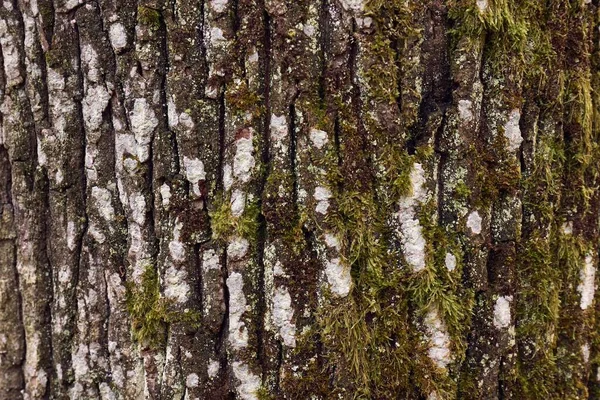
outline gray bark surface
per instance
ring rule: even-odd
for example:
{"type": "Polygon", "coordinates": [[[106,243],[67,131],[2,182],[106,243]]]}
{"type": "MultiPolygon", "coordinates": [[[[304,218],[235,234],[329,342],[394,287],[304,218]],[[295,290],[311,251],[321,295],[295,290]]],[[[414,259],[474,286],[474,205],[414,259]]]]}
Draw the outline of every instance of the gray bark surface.
{"type": "Polygon", "coordinates": [[[600,3],[595,0],[3,0],[0,13],[0,400],[69,399],[255,399],[600,399],[600,302],[595,301],[600,232],[600,3]]]}

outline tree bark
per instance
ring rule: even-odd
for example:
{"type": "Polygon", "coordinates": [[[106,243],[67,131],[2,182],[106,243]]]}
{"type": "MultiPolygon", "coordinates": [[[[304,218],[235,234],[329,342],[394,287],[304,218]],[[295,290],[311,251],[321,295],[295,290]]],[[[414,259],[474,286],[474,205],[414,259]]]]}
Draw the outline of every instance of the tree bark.
{"type": "Polygon", "coordinates": [[[4,0],[0,8],[0,216],[0,400],[67,399],[600,399],[600,303],[594,299],[600,241],[600,6],[598,0],[200,0],[4,0]]]}

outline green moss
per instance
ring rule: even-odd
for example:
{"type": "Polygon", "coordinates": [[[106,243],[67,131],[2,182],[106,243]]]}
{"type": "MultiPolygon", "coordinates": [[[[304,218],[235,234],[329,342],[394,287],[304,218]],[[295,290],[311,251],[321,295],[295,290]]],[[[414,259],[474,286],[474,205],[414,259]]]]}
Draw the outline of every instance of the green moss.
{"type": "Polygon", "coordinates": [[[172,302],[160,296],[160,287],[159,278],[157,272],[152,264],[148,264],[140,277],[141,281],[139,285],[129,282],[127,288],[126,304],[132,321],[132,331],[134,340],[143,345],[153,348],[159,347],[166,340],[166,331],[168,324],[175,323],[182,323],[197,327],[200,319],[199,313],[195,311],[189,311],[179,312],[169,310],[172,302]]]}
{"type": "Polygon", "coordinates": [[[235,236],[240,236],[248,239],[254,241],[258,232],[259,224],[258,218],[260,210],[257,201],[247,201],[244,211],[240,217],[236,217],[232,215],[230,202],[222,196],[218,197],[213,207],[213,211],[209,213],[211,220],[212,237],[216,240],[225,241],[235,236]]]}
{"type": "Polygon", "coordinates": [[[139,23],[148,27],[153,30],[159,30],[161,23],[161,15],[159,11],[155,9],[149,7],[143,6],[139,6],[137,12],[137,19],[139,23]]]}

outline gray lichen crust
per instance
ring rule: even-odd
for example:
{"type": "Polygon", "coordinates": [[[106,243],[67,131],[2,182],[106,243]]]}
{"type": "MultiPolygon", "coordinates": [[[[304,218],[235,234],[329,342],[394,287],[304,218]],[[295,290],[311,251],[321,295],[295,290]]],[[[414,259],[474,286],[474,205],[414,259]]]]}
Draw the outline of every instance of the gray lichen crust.
{"type": "Polygon", "coordinates": [[[595,399],[600,397],[600,303],[595,300],[600,231],[600,5],[598,0],[541,1],[535,0],[4,0],[0,5],[0,400],[69,399],[242,399],[595,399]]]}

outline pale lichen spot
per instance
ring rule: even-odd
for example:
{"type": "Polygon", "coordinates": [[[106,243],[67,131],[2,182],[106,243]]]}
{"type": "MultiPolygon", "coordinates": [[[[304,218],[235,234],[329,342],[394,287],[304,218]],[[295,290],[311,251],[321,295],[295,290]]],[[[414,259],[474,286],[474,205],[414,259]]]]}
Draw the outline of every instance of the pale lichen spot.
{"type": "Polygon", "coordinates": [[[171,265],[165,270],[164,281],[165,289],[164,293],[166,298],[173,300],[179,303],[184,303],[188,299],[190,292],[190,285],[185,281],[187,274],[184,270],[178,270],[175,266],[171,265]]]}
{"type": "Polygon", "coordinates": [[[217,27],[213,27],[210,31],[210,43],[214,46],[218,46],[226,42],[226,38],[223,35],[223,30],[217,27]]]}
{"type": "Polygon", "coordinates": [[[321,130],[315,129],[311,129],[310,132],[310,139],[313,145],[319,149],[320,149],[327,144],[328,140],[328,136],[327,132],[321,130]]]}
{"type": "Polygon", "coordinates": [[[225,11],[228,3],[228,0],[211,0],[210,3],[211,7],[218,13],[221,13],[225,11]]]}
{"type": "Polygon", "coordinates": [[[571,235],[573,232],[573,221],[568,221],[564,223],[563,223],[561,228],[564,235],[571,235]]]}
{"type": "Polygon", "coordinates": [[[140,193],[133,193],[130,198],[130,206],[132,214],[132,218],[137,224],[142,225],[144,224],[146,215],[146,203],[144,195],[140,193]]]}
{"type": "Polygon", "coordinates": [[[468,215],[466,226],[470,229],[473,234],[480,234],[482,230],[482,219],[478,212],[479,211],[473,211],[468,215]]]}
{"type": "Polygon", "coordinates": [[[511,151],[515,151],[519,149],[523,140],[520,129],[519,124],[521,115],[519,109],[514,109],[510,112],[508,120],[504,127],[504,135],[508,142],[508,149],[511,151]]]}
{"type": "Polygon", "coordinates": [[[185,253],[186,255],[184,244],[180,240],[181,229],[183,228],[183,223],[177,221],[173,230],[173,239],[169,243],[169,251],[172,259],[176,261],[185,261],[185,253]]]}
{"type": "Polygon", "coordinates": [[[232,272],[228,277],[226,282],[229,293],[229,341],[232,347],[236,349],[240,349],[246,347],[248,343],[248,333],[242,318],[243,314],[245,313],[247,304],[243,289],[243,278],[241,274],[237,272],[232,272]]]}
{"type": "Polygon", "coordinates": [[[276,287],[273,299],[273,313],[272,311],[273,324],[279,328],[279,333],[285,345],[289,347],[295,347],[296,343],[296,327],[292,320],[294,311],[292,307],[291,297],[288,290],[283,287],[276,287]]]}
{"type": "Polygon", "coordinates": [[[270,124],[270,132],[271,138],[277,146],[281,146],[281,142],[288,134],[288,128],[286,118],[285,116],[278,116],[272,113],[270,124]]]}
{"type": "Polygon", "coordinates": [[[456,257],[451,253],[446,253],[445,260],[445,264],[446,268],[450,271],[452,271],[456,268],[457,262],[456,257]]]}
{"type": "Polygon", "coordinates": [[[429,357],[440,369],[446,369],[451,360],[450,343],[450,338],[445,325],[440,317],[437,309],[435,308],[429,310],[424,320],[425,325],[430,344],[428,352],[429,357]]]}
{"type": "Polygon", "coordinates": [[[171,195],[171,193],[169,185],[165,183],[163,183],[160,188],[160,192],[163,206],[168,206],[170,201],[171,195]]]}
{"type": "Polygon", "coordinates": [[[220,365],[219,362],[214,360],[210,359],[208,364],[207,371],[208,377],[211,379],[217,376],[218,373],[220,369],[220,365]]]}
{"type": "Polygon", "coordinates": [[[202,262],[202,266],[204,271],[216,270],[220,270],[221,266],[219,256],[213,249],[207,249],[203,254],[202,262]]]}
{"type": "Polygon", "coordinates": [[[227,253],[229,258],[234,261],[242,259],[246,255],[248,251],[249,246],[249,242],[245,238],[235,237],[229,244],[227,248],[227,253]]]}
{"type": "Polygon", "coordinates": [[[233,163],[233,173],[235,177],[245,183],[249,181],[251,177],[251,172],[255,165],[255,160],[253,154],[254,150],[252,140],[252,129],[247,129],[250,133],[250,137],[241,137],[236,142],[236,151],[233,163]]]}
{"type": "Polygon", "coordinates": [[[186,387],[189,388],[193,388],[198,386],[199,382],[199,376],[193,372],[186,377],[186,387]]]}
{"type": "Polygon", "coordinates": [[[72,221],[68,221],[67,226],[67,245],[68,249],[72,251],[75,250],[76,246],[76,234],[77,236],[76,226],[74,222],[72,221]]]}
{"type": "Polygon", "coordinates": [[[197,158],[189,158],[184,155],[184,167],[186,178],[192,186],[193,193],[197,196],[201,196],[199,185],[199,181],[205,181],[206,175],[203,162],[197,158]]]}
{"type": "Polygon", "coordinates": [[[472,103],[470,100],[460,100],[458,103],[458,109],[460,118],[464,121],[469,122],[473,120],[472,103]]]}
{"type": "Polygon", "coordinates": [[[333,234],[329,233],[325,233],[325,242],[329,248],[335,249],[339,251],[340,249],[340,243],[337,237],[333,234]]]}
{"type": "Polygon", "coordinates": [[[412,190],[412,194],[404,197],[399,201],[399,210],[395,215],[400,224],[401,242],[405,260],[414,272],[422,271],[426,267],[425,258],[425,250],[426,242],[423,236],[420,222],[416,214],[415,208],[417,204],[425,201],[427,193],[425,186],[425,173],[421,164],[415,163],[410,175],[412,190]]]}
{"type": "Polygon", "coordinates": [[[364,8],[364,1],[362,0],[341,0],[341,3],[344,9],[348,11],[359,12],[361,12],[364,8]]]}
{"type": "Polygon", "coordinates": [[[107,189],[94,186],[91,191],[92,197],[96,203],[97,208],[100,215],[107,221],[112,221],[114,218],[114,209],[112,205],[112,197],[111,192],[107,189]]]}
{"type": "Polygon", "coordinates": [[[261,385],[261,379],[250,371],[248,366],[238,361],[232,362],[232,367],[235,377],[240,383],[236,388],[236,390],[239,396],[240,400],[258,400],[257,393],[261,385]]]}
{"type": "Polygon", "coordinates": [[[488,0],[477,0],[476,4],[480,12],[484,12],[487,10],[488,6],[488,0]]]}
{"type": "Polygon", "coordinates": [[[231,165],[227,164],[226,164],[223,169],[223,180],[224,190],[228,190],[232,187],[233,183],[233,178],[232,169],[231,165]]]}
{"type": "Polygon", "coordinates": [[[134,106],[130,114],[131,127],[136,141],[139,147],[137,152],[137,156],[140,162],[145,162],[149,157],[149,145],[151,142],[153,133],[158,125],[158,120],[153,109],[150,106],[145,98],[137,98],[134,102],[134,106]]]}
{"type": "Polygon", "coordinates": [[[325,187],[319,186],[315,188],[314,198],[317,200],[316,212],[322,214],[326,214],[329,207],[329,200],[332,196],[331,191],[325,187]]]}
{"type": "Polygon", "coordinates": [[[125,28],[123,24],[119,23],[115,23],[110,25],[109,32],[109,36],[112,47],[117,51],[122,49],[127,46],[127,36],[125,28]]]}
{"type": "Polygon", "coordinates": [[[583,269],[580,272],[580,282],[577,289],[580,294],[581,298],[580,302],[580,306],[582,310],[586,310],[593,303],[595,291],[595,269],[593,256],[589,254],[585,257],[583,269]]]}
{"type": "Polygon", "coordinates": [[[235,189],[231,196],[231,212],[234,217],[240,217],[243,213],[245,208],[246,198],[246,194],[239,189],[235,189]]]}
{"type": "Polygon", "coordinates": [[[496,301],[494,307],[494,311],[493,322],[494,326],[498,329],[504,329],[509,327],[511,323],[511,308],[512,296],[499,296],[496,301]]]}
{"type": "Polygon", "coordinates": [[[325,272],[332,294],[338,297],[344,297],[349,294],[352,284],[350,269],[344,266],[339,258],[335,258],[326,262],[325,272]]]}
{"type": "Polygon", "coordinates": [[[590,347],[588,343],[586,343],[581,346],[581,350],[582,356],[584,363],[588,363],[590,359],[590,347]]]}

